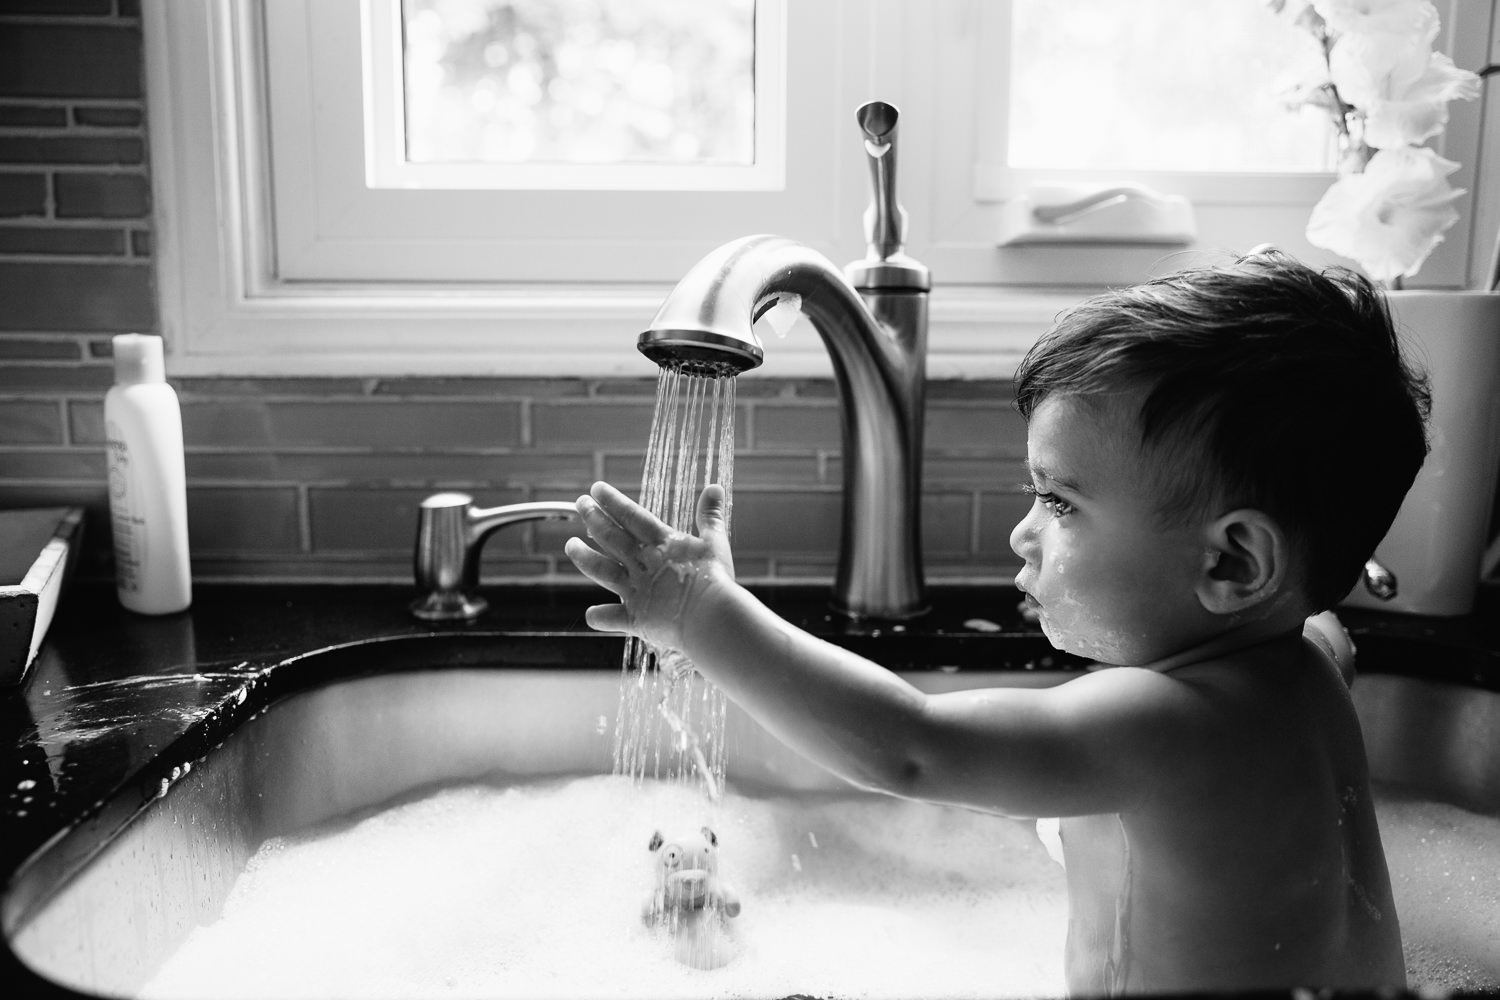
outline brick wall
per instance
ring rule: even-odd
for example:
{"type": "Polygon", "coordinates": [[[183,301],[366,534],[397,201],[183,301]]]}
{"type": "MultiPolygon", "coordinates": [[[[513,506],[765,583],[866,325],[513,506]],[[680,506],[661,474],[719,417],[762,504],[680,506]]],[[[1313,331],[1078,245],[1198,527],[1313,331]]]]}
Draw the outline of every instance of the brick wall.
{"type": "MultiPolygon", "coordinates": [[[[634,488],[654,404],[655,380],[505,379],[173,379],[183,403],[194,571],[197,578],[408,579],[417,502],[437,489],[464,489],[486,505],[533,499],[572,499],[600,476],[634,488]]],[[[109,572],[101,400],[111,381],[109,335],[120,332],[158,332],[151,266],[151,224],[139,11],[134,0],[3,0],[0,4],[0,508],[70,503],[89,508],[88,574],[109,572]]],[[[830,578],[837,545],[841,475],[836,403],[830,382],[746,378],[738,386],[735,532],[738,568],[748,578],[830,578]]],[[[1007,533],[1027,505],[1014,486],[1023,479],[1024,431],[1003,383],[934,383],[929,406],[923,535],[930,577],[1004,577],[1015,570],[1007,533]]],[[[573,575],[559,550],[568,526],[539,525],[497,533],[486,548],[486,577],[543,578],[573,575]]]]}

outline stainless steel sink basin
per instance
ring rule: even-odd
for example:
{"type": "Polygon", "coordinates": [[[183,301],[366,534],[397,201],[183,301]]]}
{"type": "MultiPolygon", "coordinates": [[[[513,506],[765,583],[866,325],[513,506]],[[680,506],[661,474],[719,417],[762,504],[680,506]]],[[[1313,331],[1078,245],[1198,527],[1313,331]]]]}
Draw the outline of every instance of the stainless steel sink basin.
{"type": "MultiPolygon", "coordinates": [[[[15,953],[43,979],[86,993],[132,994],[198,924],[216,920],[232,884],[260,843],[426,789],[483,779],[500,770],[516,778],[609,773],[613,740],[599,720],[615,718],[621,680],[614,645],[596,643],[537,666],[534,645],[568,638],[516,640],[492,634],[401,637],[325,651],[276,666],[283,677],[338,678],[303,690],[288,681],[287,692],[161,786],[155,799],[101,845],[68,846],[78,829],[55,840],[19,871],[4,899],[4,928],[15,953]]],[[[1375,775],[1392,796],[1450,803],[1481,814],[1490,834],[1488,857],[1456,859],[1500,872],[1500,692],[1406,676],[1369,674],[1354,687],[1375,775]]],[[[1492,884],[1461,887],[1446,912],[1402,911],[1418,980],[1448,975],[1447,985],[1500,988],[1500,891],[1492,884]]],[[[838,780],[784,748],[731,705],[728,722],[730,779],[770,788],[809,791],[843,789],[838,780]]],[[[1059,683],[1067,672],[959,672],[937,670],[908,674],[925,688],[1059,683]]],[[[1389,844],[1398,892],[1427,891],[1409,880],[1432,868],[1421,843],[1389,844]]]]}

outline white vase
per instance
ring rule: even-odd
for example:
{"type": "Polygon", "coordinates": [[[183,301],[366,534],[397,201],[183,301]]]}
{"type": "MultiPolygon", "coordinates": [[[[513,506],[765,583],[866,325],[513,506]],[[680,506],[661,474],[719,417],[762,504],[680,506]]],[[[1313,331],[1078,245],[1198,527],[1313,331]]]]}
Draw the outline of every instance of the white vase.
{"type": "Polygon", "coordinates": [[[1393,315],[1407,357],[1427,371],[1434,401],[1429,426],[1430,452],[1391,529],[1376,550],[1376,558],[1396,576],[1398,596],[1383,602],[1358,585],[1346,603],[1353,606],[1428,615],[1461,616],[1473,610],[1500,465],[1500,293],[1414,290],[1388,293],[1393,315]]]}

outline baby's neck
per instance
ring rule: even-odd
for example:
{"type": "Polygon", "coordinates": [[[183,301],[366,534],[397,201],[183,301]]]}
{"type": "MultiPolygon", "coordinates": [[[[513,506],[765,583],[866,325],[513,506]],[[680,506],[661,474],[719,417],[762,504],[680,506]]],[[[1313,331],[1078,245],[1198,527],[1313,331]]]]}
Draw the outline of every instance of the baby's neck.
{"type": "Polygon", "coordinates": [[[1289,623],[1274,618],[1259,620],[1215,634],[1199,642],[1153,662],[1142,664],[1144,668],[1163,673],[1211,661],[1223,659],[1253,650],[1270,654],[1277,644],[1296,644],[1301,642],[1302,622],[1289,623]]]}

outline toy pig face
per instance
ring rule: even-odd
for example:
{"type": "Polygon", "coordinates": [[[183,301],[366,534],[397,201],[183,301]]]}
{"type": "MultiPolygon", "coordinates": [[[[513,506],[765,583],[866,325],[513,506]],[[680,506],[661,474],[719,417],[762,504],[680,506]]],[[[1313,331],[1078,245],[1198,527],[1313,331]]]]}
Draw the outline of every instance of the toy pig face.
{"type": "Polygon", "coordinates": [[[683,875],[689,873],[714,873],[717,868],[717,837],[711,829],[705,826],[698,833],[676,838],[670,841],[665,840],[659,831],[653,834],[648,848],[656,853],[659,878],[668,879],[675,875],[683,875]]]}

